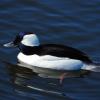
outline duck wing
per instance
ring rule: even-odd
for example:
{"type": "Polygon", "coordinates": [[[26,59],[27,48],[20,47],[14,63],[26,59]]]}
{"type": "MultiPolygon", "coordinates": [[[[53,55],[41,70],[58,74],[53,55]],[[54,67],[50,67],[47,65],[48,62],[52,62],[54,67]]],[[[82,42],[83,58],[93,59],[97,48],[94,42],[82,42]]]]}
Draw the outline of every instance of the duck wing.
{"type": "Polygon", "coordinates": [[[54,44],[48,44],[44,45],[40,45],[40,49],[41,47],[40,51],[41,50],[39,55],[42,55],[40,56],[45,55],[50,55],[58,57],[63,57],[67,58],[80,60],[86,63],[92,63],[91,59],[84,53],[79,50],[76,49],[71,47],[62,45],[54,44]]]}

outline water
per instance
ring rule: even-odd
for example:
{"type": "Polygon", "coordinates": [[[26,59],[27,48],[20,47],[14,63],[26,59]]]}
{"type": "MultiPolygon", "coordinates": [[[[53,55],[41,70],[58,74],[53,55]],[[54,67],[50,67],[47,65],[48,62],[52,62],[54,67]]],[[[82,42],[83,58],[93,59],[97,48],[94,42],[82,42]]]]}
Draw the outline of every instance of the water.
{"type": "Polygon", "coordinates": [[[0,100],[23,100],[21,99],[28,100],[100,100],[100,81],[99,72],[92,72],[88,75],[83,78],[82,77],[78,78],[66,78],[63,83],[63,87],[59,85],[59,81],[58,79],[46,78],[42,78],[38,76],[31,72],[31,70],[19,67],[16,64],[17,60],[16,57],[18,53],[18,49],[16,48],[6,48],[2,47],[2,44],[7,42],[11,40],[16,34],[22,31],[36,32],[41,42],[42,43],[54,43],[63,44],[75,47],[76,48],[83,51],[89,55],[93,61],[100,62],[100,32],[99,26],[100,27],[99,21],[100,19],[100,8],[99,3],[100,5],[100,0],[83,0],[85,1],[77,0],[1,0],[0,3],[0,100]]]}

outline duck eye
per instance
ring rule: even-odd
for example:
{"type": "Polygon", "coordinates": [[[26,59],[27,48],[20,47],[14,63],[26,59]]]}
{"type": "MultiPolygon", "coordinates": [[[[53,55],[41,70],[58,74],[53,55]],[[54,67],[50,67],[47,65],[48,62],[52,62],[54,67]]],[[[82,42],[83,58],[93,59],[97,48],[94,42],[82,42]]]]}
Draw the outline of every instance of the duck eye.
{"type": "Polygon", "coordinates": [[[17,35],[14,41],[12,42],[16,45],[17,45],[21,42],[22,38],[21,36],[17,35]]]}

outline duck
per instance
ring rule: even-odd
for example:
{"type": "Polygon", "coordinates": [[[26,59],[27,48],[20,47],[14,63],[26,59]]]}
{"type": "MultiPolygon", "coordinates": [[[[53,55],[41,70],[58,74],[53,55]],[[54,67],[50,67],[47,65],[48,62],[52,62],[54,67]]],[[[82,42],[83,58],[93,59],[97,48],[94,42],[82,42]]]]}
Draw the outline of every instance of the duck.
{"type": "MultiPolygon", "coordinates": [[[[40,44],[39,40],[36,34],[32,32],[21,32],[19,33],[18,33],[13,41],[8,43],[4,44],[5,47],[18,47],[20,51],[18,55],[17,56],[18,61],[20,61],[29,65],[38,67],[39,68],[46,68],[61,71],[59,70],[71,71],[75,71],[79,70],[84,69],[89,65],[91,65],[93,63],[91,59],[87,56],[87,54],[77,49],[66,45],[56,44],[40,44]]],[[[62,76],[63,76],[66,74],[64,73],[62,76]]],[[[32,67],[31,68],[32,70],[32,67]]]]}
{"type": "Polygon", "coordinates": [[[86,54],[81,51],[71,47],[63,45],[57,44],[42,44],[41,46],[38,38],[36,34],[29,32],[21,32],[15,37],[14,41],[11,42],[3,45],[6,47],[18,47],[20,51],[20,52],[17,57],[19,61],[20,61],[27,64],[34,66],[46,68],[58,70],[77,70],[82,69],[83,66],[89,64],[93,63],[92,62],[92,61],[86,54]]]}

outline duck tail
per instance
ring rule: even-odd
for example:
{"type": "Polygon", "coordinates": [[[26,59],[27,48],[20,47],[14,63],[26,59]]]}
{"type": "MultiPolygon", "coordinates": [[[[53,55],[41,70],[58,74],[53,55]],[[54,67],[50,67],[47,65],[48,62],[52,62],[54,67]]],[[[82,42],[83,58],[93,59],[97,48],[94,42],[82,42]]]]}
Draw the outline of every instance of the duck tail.
{"type": "Polygon", "coordinates": [[[81,68],[84,70],[89,70],[95,72],[100,72],[100,63],[98,62],[94,62],[90,64],[87,64],[83,67],[81,68]]]}
{"type": "Polygon", "coordinates": [[[94,62],[92,66],[94,66],[93,71],[98,72],[100,72],[100,63],[98,62],[94,62]]]}

